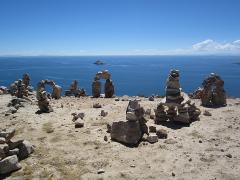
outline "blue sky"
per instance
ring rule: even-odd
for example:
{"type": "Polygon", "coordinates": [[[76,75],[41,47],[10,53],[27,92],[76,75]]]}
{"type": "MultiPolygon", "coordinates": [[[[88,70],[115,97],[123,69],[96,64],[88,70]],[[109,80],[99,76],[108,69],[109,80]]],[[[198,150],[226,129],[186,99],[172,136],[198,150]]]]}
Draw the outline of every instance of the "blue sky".
{"type": "Polygon", "coordinates": [[[144,54],[148,55],[163,54],[240,54],[240,0],[0,0],[0,55],[131,55],[138,55],[144,54]]]}

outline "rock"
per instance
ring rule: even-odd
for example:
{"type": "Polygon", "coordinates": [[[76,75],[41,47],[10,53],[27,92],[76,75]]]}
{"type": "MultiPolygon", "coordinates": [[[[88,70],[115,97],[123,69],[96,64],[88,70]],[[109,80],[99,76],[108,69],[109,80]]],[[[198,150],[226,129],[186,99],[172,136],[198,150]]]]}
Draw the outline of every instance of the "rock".
{"type": "Polygon", "coordinates": [[[5,174],[21,169],[21,166],[18,161],[18,157],[15,155],[7,157],[6,158],[0,161],[0,174],[5,174]]]}
{"type": "Polygon", "coordinates": [[[6,112],[9,113],[13,114],[17,112],[17,109],[14,107],[10,107],[8,111],[6,112]]]}
{"type": "Polygon", "coordinates": [[[0,144],[2,144],[6,143],[6,139],[4,137],[0,137],[0,144]]]}
{"type": "Polygon", "coordinates": [[[83,122],[78,120],[78,121],[75,122],[75,128],[80,128],[84,127],[84,123],[83,122]]]}
{"type": "Polygon", "coordinates": [[[147,138],[147,140],[148,142],[153,144],[154,143],[158,142],[158,136],[154,134],[150,134],[147,138]]]}
{"type": "Polygon", "coordinates": [[[175,173],[173,172],[172,171],[172,176],[175,177],[175,173]]]}
{"type": "Polygon", "coordinates": [[[134,168],[137,167],[133,164],[131,164],[130,167],[134,168]]]}
{"type": "Polygon", "coordinates": [[[15,129],[8,129],[0,132],[0,137],[2,137],[6,139],[6,141],[8,141],[13,137],[15,133],[15,129]]]}
{"type": "Polygon", "coordinates": [[[127,112],[126,115],[126,119],[130,121],[137,121],[138,119],[138,118],[135,114],[134,112],[127,112]]]}
{"type": "Polygon", "coordinates": [[[149,132],[152,133],[150,132],[155,133],[156,131],[156,127],[154,126],[149,126],[149,132]]]}
{"type": "Polygon", "coordinates": [[[118,98],[116,98],[115,101],[120,101],[120,99],[118,98]]]}
{"type": "Polygon", "coordinates": [[[5,158],[9,150],[9,146],[6,144],[0,144],[0,159],[1,159],[5,158]]]}
{"type": "Polygon", "coordinates": [[[107,127],[107,133],[111,133],[111,127],[112,127],[108,122],[107,127]]]}
{"type": "Polygon", "coordinates": [[[85,117],[85,113],[80,113],[76,116],[78,116],[78,118],[83,119],[85,117]]]}
{"type": "Polygon", "coordinates": [[[232,158],[232,155],[230,154],[226,154],[226,157],[231,158],[232,158]]]}
{"type": "Polygon", "coordinates": [[[15,137],[14,140],[9,141],[8,144],[10,150],[17,148],[22,144],[24,140],[23,139],[15,140],[15,137]]]}
{"type": "Polygon", "coordinates": [[[28,157],[29,157],[30,154],[33,153],[34,149],[33,145],[28,141],[24,140],[19,146],[18,149],[19,147],[19,156],[18,156],[20,160],[24,159],[28,157]]]}
{"type": "Polygon", "coordinates": [[[139,122],[137,121],[121,121],[117,122],[113,122],[111,130],[111,139],[125,144],[132,145],[137,145],[141,139],[142,137],[142,133],[139,122]]]}
{"type": "Polygon", "coordinates": [[[104,141],[108,141],[108,138],[105,134],[104,139],[104,141]]]}
{"type": "Polygon", "coordinates": [[[103,169],[99,169],[97,172],[97,174],[100,174],[105,173],[105,170],[103,169]]]}
{"type": "Polygon", "coordinates": [[[101,114],[99,114],[103,117],[106,117],[108,113],[109,112],[105,112],[104,110],[101,110],[101,114]]]}
{"type": "Polygon", "coordinates": [[[142,139],[142,141],[147,141],[148,134],[147,136],[147,134],[143,134],[142,139]]]}
{"type": "Polygon", "coordinates": [[[154,96],[150,96],[149,99],[149,101],[154,101],[154,96]]]}
{"type": "Polygon", "coordinates": [[[208,116],[212,116],[212,115],[209,111],[205,110],[203,113],[203,115],[208,116]]]}
{"type": "Polygon", "coordinates": [[[9,150],[7,154],[7,156],[17,155],[18,157],[19,153],[19,149],[18,148],[14,148],[16,149],[9,150]]]}
{"type": "Polygon", "coordinates": [[[157,135],[159,139],[166,139],[168,135],[166,130],[162,129],[160,129],[156,131],[156,135],[157,135]]]}
{"type": "Polygon", "coordinates": [[[93,108],[101,108],[102,106],[98,103],[94,103],[93,106],[93,108]]]}

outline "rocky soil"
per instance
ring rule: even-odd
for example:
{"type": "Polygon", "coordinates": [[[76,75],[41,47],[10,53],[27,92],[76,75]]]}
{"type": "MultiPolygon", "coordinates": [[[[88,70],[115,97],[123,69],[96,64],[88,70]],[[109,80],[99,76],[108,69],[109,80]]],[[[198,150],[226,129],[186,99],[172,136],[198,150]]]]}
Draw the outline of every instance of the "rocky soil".
{"type": "MultiPolygon", "coordinates": [[[[88,97],[75,98],[71,97],[64,97],[58,100],[52,100],[51,102],[54,112],[41,114],[37,113],[38,107],[36,102],[24,102],[23,106],[13,113],[9,113],[9,107],[6,106],[12,98],[10,95],[0,95],[0,128],[16,128],[15,138],[24,139],[32,143],[35,148],[34,153],[27,158],[21,161],[21,169],[6,176],[1,176],[0,178],[13,179],[123,179],[212,179],[240,179],[240,99],[228,99],[228,106],[215,109],[201,107],[199,100],[194,100],[203,113],[200,116],[200,121],[195,121],[188,127],[177,124],[167,123],[163,125],[155,125],[157,129],[162,129],[166,130],[168,134],[167,139],[160,139],[155,143],[141,142],[138,147],[128,147],[120,143],[111,141],[110,135],[107,131],[107,124],[126,118],[126,110],[128,103],[128,99],[134,99],[134,97],[119,97],[119,101],[115,101],[115,98],[108,99],[100,98],[96,99],[88,97]],[[76,128],[73,120],[73,114],[85,113],[81,121],[84,122],[84,127],[76,128]],[[102,108],[93,108],[94,103],[99,103],[102,108]],[[107,113],[103,115],[102,109],[107,113]]],[[[153,102],[146,98],[137,98],[141,99],[140,104],[145,110],[150,108],[152,113],[161,99],[156,97],[153,102]]],[[[150,116],[146,116],[148,126],[155,124],[150,116]]]]}

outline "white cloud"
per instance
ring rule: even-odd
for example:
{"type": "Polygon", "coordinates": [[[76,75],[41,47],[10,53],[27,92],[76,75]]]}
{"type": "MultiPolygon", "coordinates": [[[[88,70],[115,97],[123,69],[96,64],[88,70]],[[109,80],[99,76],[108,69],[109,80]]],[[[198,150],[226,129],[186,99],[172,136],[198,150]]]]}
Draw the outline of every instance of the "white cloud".
{"type": "Polygon", "coordinates": [[[237,40],[232,42],[224,43],[220,43],[210,39],[207,39],[207,40],[197,43],[192,46],[192,49],[197,53],[204,53],[221,54],[240,54],[240,40],[237,40]]]}

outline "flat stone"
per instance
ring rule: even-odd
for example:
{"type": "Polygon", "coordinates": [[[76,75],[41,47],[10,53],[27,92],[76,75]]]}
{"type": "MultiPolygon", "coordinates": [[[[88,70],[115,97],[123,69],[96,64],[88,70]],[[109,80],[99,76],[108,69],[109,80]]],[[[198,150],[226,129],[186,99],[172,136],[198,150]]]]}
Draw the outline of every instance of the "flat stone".
{"type": "Polygon", "coordinates": [[[158,142],[158,136],[154,134],[155,135],[151,134],[147,137],[147,140],[148,142],[153,144],[154,143],[158,142]]]}
{"type": "Polygon", "coordinates": [[[126,115],[126,119],[130,121],[137,121],[138,119],[138,118],[135,114],[134,112],[127,112],[126,115]]]}
{"type": "Polygon", "coordinates": [[[0,161],[0,174],[5,174],[21,169],[21,166],[18,161],[18,157],[15,155],[11,156],[9,156],[0,161]]]}
{"type": "Polygon", "coordinates": [[[7,141],[8,141],[13,137],[15,133],[15,129],[8,129],[0,132],[0,137],[4,137],[6,140],[7,141]]]}

